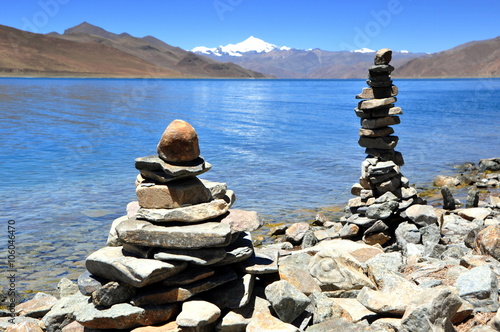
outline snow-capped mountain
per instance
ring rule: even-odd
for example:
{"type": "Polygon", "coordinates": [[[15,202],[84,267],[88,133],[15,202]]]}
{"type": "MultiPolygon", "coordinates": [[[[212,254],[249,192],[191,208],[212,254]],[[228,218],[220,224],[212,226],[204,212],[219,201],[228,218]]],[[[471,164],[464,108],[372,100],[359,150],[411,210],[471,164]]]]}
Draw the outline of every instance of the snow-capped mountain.
{"type": "Polygon", "coordinates": [[[229,44],[225,46],[221,46],[214,48],[210,48],[202,46],[193,48],[191,51],[199,54],[221,56],[225,55],[232,56],[237,56],[239,57],[243,55],[243,53],[267,53],[276,50],[290,50],[290,48],[285,46],[279,47],[273,44],[267,43],[261,39],[251,36],[243,41],[239,43],[235,44],[229,44]]]}
{"type": "Polygon", "coordinates": [[[362,53],[372,53],[377,51],[367,48],[362,48],[357,50],[355,50],[351,52],[362,53]]]}

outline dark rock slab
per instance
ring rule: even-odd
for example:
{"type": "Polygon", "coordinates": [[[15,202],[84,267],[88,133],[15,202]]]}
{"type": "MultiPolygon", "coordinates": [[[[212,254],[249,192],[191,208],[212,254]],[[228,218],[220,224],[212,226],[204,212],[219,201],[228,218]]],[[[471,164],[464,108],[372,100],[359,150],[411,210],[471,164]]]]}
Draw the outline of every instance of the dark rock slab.
{"type": "Polygon", "coordinates": [[[226,268],[218,271],[212,276],[201,280],[191,284],[174,287],[166,287],[158,284],[139,291],[132,301],[136,306],[151,305],[159,305],[169,303],[182,302],[200,293],[207,291],[236,279],[237,276],[232,269],[226,268]]]}
{"type": "Polygon", "coordinates": [[[201,157],[198,158],[189,164],[187,165],[175,165],[165,162],[157,156],[153,155],[137,158],[135,161],[135,167],[140,171],[142,176],[147,179],[162,183],[166,183],[178,179],[189,177],[193,177],[204,173],[210,170],[212,166],[201,157]]]}
{"type": "Polygon", "coordinates": [[[88,257],[86,261],[86,267],[89,272],[100,277],[110,280],[116,281],[120,281],[139,288],[165,279],[182,271],[187,267],[187,263],[183,262],[168,263],[150,259],[142,259],[124,255],[121,247],[105,247],[95,252],[88,257]]]}
{"type": "Polygon", "coordinates": [[[222,260],[226,256],[226,252],[224,248],[212,248],[208,250],[206,249],[159,249],[154,255],[154,259],[165,261],[182,261],[191,263],[197,265],[211,265],[216,263],[222,260]]]}

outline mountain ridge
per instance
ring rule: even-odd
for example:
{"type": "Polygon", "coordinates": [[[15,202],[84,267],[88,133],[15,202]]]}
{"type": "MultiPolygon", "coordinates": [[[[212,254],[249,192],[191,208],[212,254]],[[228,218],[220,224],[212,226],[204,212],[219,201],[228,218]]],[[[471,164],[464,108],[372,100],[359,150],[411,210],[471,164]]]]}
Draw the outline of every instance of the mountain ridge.
{"type": "Polygon", "coordinates": [[[169,45],[151,36],[140,38],[134,37],[127,33],[116,34],[88,23],[84,22],[67,30],[62,34],[57,33],[37,34],[0,25],[0,76],[80,77],[148,77],[171,78],[269,78],[269,76],[246,69],[232,63],[224,63],[169,45]]]}
{"type": "MultiPolygon", "coordinates": [[[[257,49],[249,50],[230,48],[230,52],[224,52],[228,46],[234,46],[242,44],[238,43],[216,48],[193,48],[198,55],[202,52],[208,57],[224,61],[231,61],[245,68],[272,75],[278,78],[309,79],[333,79],[366,78],[366,68],[372,65],[375,50],[364,48],[352,51],[326,51],[319,49],[302,50],[293,48],[280,49],[272,43],[273,48],[265,52],[257,49]]],[[[500,77],[500,37],[489,39],[469,42],[441,52],[431,54],[423,53],[413,53],[406,50],[393,51],[393,59],[391,63],[396,69],[393,73],[393,77],[408,78],[500,77]]]]}

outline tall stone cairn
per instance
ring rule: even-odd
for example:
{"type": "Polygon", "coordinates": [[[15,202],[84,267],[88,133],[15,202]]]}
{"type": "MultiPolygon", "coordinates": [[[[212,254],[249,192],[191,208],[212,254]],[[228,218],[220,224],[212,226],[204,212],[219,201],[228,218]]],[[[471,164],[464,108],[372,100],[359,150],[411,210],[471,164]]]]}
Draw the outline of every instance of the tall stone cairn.
{"type": "Polygon", "coordinates": [[[400,223],[409,219],[404,210],[414,204],[426,204],[423,200],[418,197],[416,189],[409,186],[409,180],[402,175],[400,168],[405,164],[401,153],[395,150],[399,137],[394,135],[392,126],[400,123],[399,115],[403,114],[402,109],[395,106],[398,89],[392,82],[390,75],[394,68],[389,64],[392,57],[392,50],[384,48],[378,51],[375,56],[374,65],[370,67],[367,83],[369,87],[363,89],[361,93],[356,95],[356,99],[362,99],[355,110],[356,115],[360,118],[361,126],[359,133],[359,146],[364,147],[367,155],[366,159],[362,162],[360,182],[352,186],[351,193],[357,197],[350,200],[346,209],[346,214],[342,220],[347,223],[346,228],[343,233],[352,237],[362,237],[363,241],[369,244],[389,244],[394,237],[394,231],[400,223]]]}
{"type": "Polygon", "coordinates": [[[260,265],[271,260],[260,257],[254,252],[250,232],[260,227],[262,223],[256,212],[230,209],[235,200],[235,195],[224,183],[201,180],[197,176],[210,170],[212,166],[201,157],[197,133],[189,123],[175,119],[165,130],[157,147],[157,155],[136,158],[135,165],[140,172],[136,180],[136,192],[138,201],[130,203],[127,208],[128,214],[115,220],[111,226],[107,246],[92,253],[86,260],[87,271],[77,280],[81,294],[89,297],[88,303],[75,312],[75,318],[83,326],[93,329],[129,329],[141,326],[149,326],[176,321],[177,326],[191,330],[214,330],[214,323],[220,315],[222,310],[240,308],[249,302],[256,274],[276,273],[278,267],[270,270],[260,265]],[[207,311],[211,312],[210,319],[203,318],[207,311]]]}

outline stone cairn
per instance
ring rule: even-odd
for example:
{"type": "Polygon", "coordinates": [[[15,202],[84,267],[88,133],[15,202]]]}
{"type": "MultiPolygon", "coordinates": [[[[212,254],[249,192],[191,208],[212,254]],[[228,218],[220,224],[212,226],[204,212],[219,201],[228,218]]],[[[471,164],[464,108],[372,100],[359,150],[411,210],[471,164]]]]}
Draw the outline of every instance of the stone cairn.
{"type": "Polygon", "coordinates": [[[167,127],[157,147],[158,155],[136,158],[135,165],[140,172],[136,181],[136,191],[139,206],[128,215],[115,220],[111,228],[107,246],[91,254],[86,261],[87,270],[78,280],[80,292],[90,297],[89,303],[75,312],[76,321],[88,328],[121,329],[154,325],[175,320],[178,326],[187,329],[208,328],[210,324],[218,319],[222,309],[242,307],[247,304],[252,292],[255,274],[268,273],[265,268],[258,268],[267,260],[255,256],[250,233],[262,225],[258,216],[254,211],[229,210],[235,199],[234,193],[223,183],[200,180],[197,176],[210,170],[211,165],[200,156],[197,132],[189,123],[176,119],[167,127]],[[192,320],[193,312],[210,313],[210,319],[203,321],[192,320]],[[197,301],[191,301],[196,296],[197,301]]]}
{"type": "Polygon", "coordinates": [[[351,193],[359,197],[349,200],[345,215],[341,220],[346,223],[343,230],[343,234],[353,237],[361,237],[366,244],[393,244],[394,232],[403,221],[413,221],[413,225],[407,226],[418,232],[416,227],[421,227],[434,222],[424,220],[411,220],[415,212],[422,219],[422,209],[433,208],[425,206],[426,202],[419,197],[415,188],[409,186],[409,180],[402,175],[400,168],[405,164],[401,153],[394,150],[398,142],[398,136],[393,136],[394,130],[391,126],[396,125],[400,123],[399,115],[403,114],[401,108],[394,105],[397,100],[398,88],[393,84],[390,75],[395,68],[389,64],[393,54],[390,49],[381,49],[376,53],[373,66],[369,67],[368,88],[364,88],[360,94],[356,95],[356,99],[362,99],[355,110],[356,115],[360,118],[361,126],[359,133],[359,145],[364,148],[367,155],[366,159],[362,162],[360,182],[352,186],[351,193]],[[407,209],[414,205],[418,205],[418,211],[412,211],[407,209]]]}

